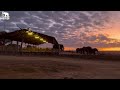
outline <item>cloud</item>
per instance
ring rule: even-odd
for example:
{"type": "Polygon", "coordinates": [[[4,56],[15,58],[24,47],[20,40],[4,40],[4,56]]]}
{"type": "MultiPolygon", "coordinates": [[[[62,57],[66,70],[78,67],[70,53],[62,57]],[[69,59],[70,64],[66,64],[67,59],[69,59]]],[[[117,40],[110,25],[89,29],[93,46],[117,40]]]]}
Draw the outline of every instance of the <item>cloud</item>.
{"type": "Polygon", "coordinates": [[[120,40],[110,38],[109,39],[107,35],[99,34],[98,35],[88,36],[90,37],[85,37],[85,41],[84,45],[89,45],[95,47],[119,47],[120,45],[120,40]]]}
{"type": "MultiPolygon", "coordinates": [[[[107,45],[106,42],[107,42],[111,40],[106,36],[101,34],[102,35],[95,36],[94,33],[98,33],[97,32],[110,27],[109,23],[111,23],[111,16],[110,18],[111,12],[105,11],[8,11],[10,15],[10,20],[6,22],[7,29],[10,31],[18,30],[19,29],[17,26],[17,25],[22,28],[26,28],[30,27],[33,30],[42,33],[54,36],[58,41],[59,43],[63,43],[66,46],[72,46],[76,47],[88,44],[88,45],[99,46],[104,45],[102,46],[107,45]],[[104,42],[96,43],[98,39],[104,42]],[[107,41],[105,42],[105,39],[107,41]]],[[[1,20],[0,22],[0,28],[2,31],[4,24],[1,20]]],[[[114,43],[120,43],[115,41],[114,43]]]]}

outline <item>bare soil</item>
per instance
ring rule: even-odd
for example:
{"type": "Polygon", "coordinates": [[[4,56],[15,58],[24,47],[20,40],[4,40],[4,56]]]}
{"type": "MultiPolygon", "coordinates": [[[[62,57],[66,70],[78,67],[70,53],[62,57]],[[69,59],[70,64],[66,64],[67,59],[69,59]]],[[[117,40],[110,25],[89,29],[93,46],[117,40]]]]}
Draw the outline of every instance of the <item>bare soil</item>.
{"type": "MultiPolygon", "coordinates": [[[[84,59],[79,57],[79,58],[66,57],[42,56],[37,57],[31,56],[14,56],[0,55],[0,79],[63,79],[67,77],[67,78],[80,79],[120,79],[120,62],[118,59],[117,61],[111,60],[105,60],[94,58],[94,60],[90,59],[84,59]]],[[[108,59],[110,59],[109,56],[108,59]]]]}

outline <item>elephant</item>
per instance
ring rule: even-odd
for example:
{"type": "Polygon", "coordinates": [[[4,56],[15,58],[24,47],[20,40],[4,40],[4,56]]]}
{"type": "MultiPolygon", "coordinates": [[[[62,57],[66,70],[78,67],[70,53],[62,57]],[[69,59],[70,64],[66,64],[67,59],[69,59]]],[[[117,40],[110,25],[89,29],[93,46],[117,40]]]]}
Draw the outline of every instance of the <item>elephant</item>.
{"type": "Polygon", "coordinates": [[[78,48],[76,49],[76,53],[84,54],[89,55],[94,54],[94,55],[98,53],[98,50],[95,48],[91,48],[89,45],[88,47],[78,48]]]}
{"type": "Polygon", "coordinates": [[[62,44],[58,44],[60,45],[60,50],[63,51],[64,51],[64,46],[62,44]]]}
{"type": "Polygon", "coordinates": [[[80,52],[79,50],[80,54],[85,54],[85,48],[80,48],[80,50],[79,48],[80,52]]]}
{"type": "Polygon", "coordinates": [[[53,50],[57,50],[64,51],[64,46],[61,44],[54,44],[53,46],[53,50]]]}
{"type": "Polygon", "coordinates": [[[88,46],[89,47],[83,47],[83,54],[87,54],[87,55],[91,54],[92,50],[92,48],[88,46]]]}
{"type": "Polygon", "coordinates": [[[76,51],[76,53],[84,54],[85,53],[84,48],[77,48],[76,51]]]}
{"type": "Polygon", "coordinates": [[[99,52],[97,48],[93,48],[92,50],[92,54],[95,54],[93,55],[98,54],[99,54],[99,52]]]}
{"type": "Polygon", "coordinates": [[[78,49],[81,51],[78,51],[82,54],[88,54],[86,55],[91,54],[92,50],[92,48],[88,46],[89,47],[85,47],[78,49]]]}
{"type": "Polygon", "coordinates": [[[80,52],[80,48],[76,48],[76,53],[79,53],[80,52]]]}
{"type": "Polygon", "coordinates": [[[98,54],[98,52],[97,48],[91,48],[89,45],[88,47],[84,47],[84,51],[85,51],[87,55],[89,55],[94,54],[92,55],[98,54]]]}

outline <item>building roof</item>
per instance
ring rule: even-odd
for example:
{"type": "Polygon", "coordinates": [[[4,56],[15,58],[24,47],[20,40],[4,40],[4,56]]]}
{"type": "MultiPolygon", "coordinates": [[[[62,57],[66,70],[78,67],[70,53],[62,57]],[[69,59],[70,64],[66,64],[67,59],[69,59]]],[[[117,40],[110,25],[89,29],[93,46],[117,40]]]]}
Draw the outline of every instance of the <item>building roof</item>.
{"type": "Polygon", "coordinates": [[[17,31],[2,34],[0,34],[1,39],[2,38],[7,39],[15,41],[19,41],[21,42],[24,41],[22,42],[27,43],[37,45],[45,43],[58,44],[57,40],[54,38],[54,37],[43,34],[28,30],[29,29],[22,29],[20,30],[15,30],[17,31]]]}

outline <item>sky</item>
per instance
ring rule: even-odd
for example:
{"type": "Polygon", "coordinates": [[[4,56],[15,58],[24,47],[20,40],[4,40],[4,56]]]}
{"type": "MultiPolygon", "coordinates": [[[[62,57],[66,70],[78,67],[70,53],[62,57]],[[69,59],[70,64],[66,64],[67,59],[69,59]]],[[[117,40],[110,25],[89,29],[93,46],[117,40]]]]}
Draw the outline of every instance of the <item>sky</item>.
{"type": "Polygon", "coordinates": [[[59,43],[64,45],[66,51],[67,50],[74,50],[79,47],[88,46],[90,46],[94,48],[98,48],[100,50],[120,50],[120,11],[6,11],[9,13],[10,17],[10,19],[8,20],[0,20],[0,31],[4,31],[11,32],[20,29],[16,26],[18,26],[22,28],[27,28],[29,27],[34,31],[48,35],[55,37],[59,43]],[[4,30],[4,26],[5,24],[5,28],[4,30]]]}

